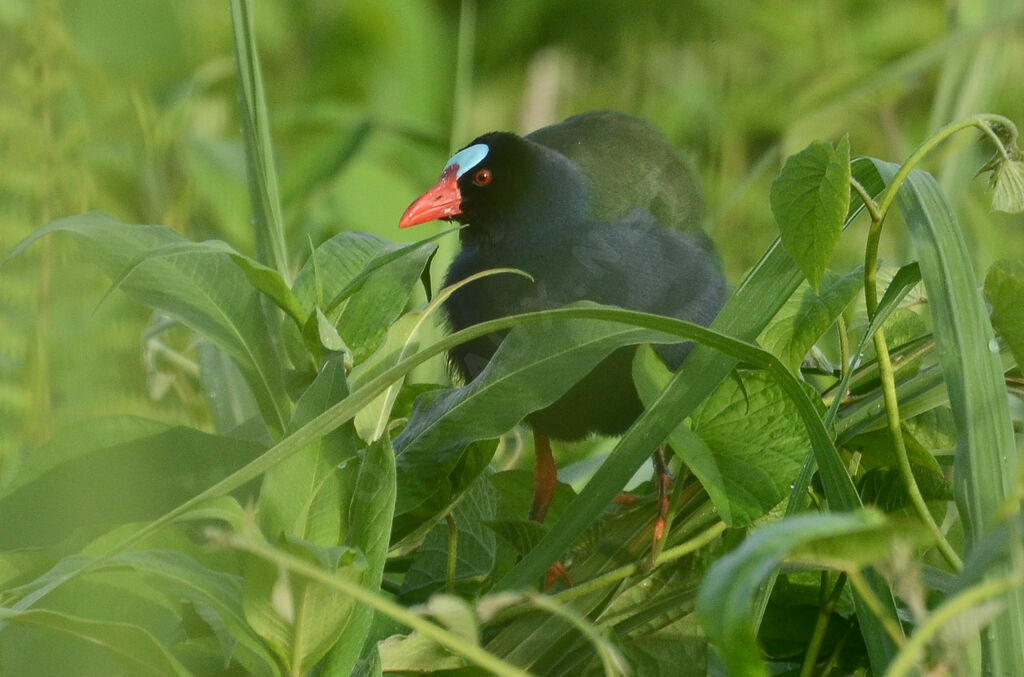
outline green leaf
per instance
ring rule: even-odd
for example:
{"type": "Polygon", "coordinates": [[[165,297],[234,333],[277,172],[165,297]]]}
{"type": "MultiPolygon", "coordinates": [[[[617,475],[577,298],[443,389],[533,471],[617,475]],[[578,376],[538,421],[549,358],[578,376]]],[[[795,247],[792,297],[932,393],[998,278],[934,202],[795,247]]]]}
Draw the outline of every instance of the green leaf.
{"type": "Polygon", "coordinates": [[[997,211],[1017,214],[1024,211],[1024,162],[1020,159],[1013,159],[999,162],[993,170],[990,179],[990,186],[992,190],[992,208],[997,211]]]}
{"type": "Polygon", "coordinates": [[[466,667],[466,661],[461,657],[453,654],[436,642],[418,633],[412,633],[408,635],[395,635],[386,639],[378,644],[382,671],[386,673],[401,673],[412,672],[416,673],[454,670],[466,667]]]}
{"type": "MultiPolygon", "coordinates": [[[[509,333],[482,373],[466,386],[450,390],[429,392],[418,399],[409,423],[395,441],[400,483],[397,510],[399,514],[411,511],[430,497],[456,466],[464,449],[470,442],[495,438],[508,431],[528,414],[554,402],[612,351],[623,346],[644,342],[662,342],[678,340],[661,333],[616,323],[571,320],[562,322],[554,321],[517,327],[509,333]]],[[[578,304],[585,308],[594,304],[578,304]]]]}
{"type": "MultiPolygon", "coordinates": [[[[886,512],[893,512],[912,503],[906,489],[906,484],[899,469],[890,467],[882,467],[867,471],[859,483],[865,505],[874,505],[886,512]]],[[[949,501],[953,499],[951,488],[942,475],[934,470],[917,465],[911,465],[915,482],[926,501],[949,501]]]]}
{"type": "Polygon", "coordinates": [[[245,149],[247,181],[253,217],[253,230],[258,259],[278,272],[285,282],[290,281],[287,253],[273,148],[271,143],[269,115],[264,94],[261,70],[257,52],[250,0],[231,0],[231,7],[235,62],[238,69],[238,83],[243,145],[245,149]]]}
{"type": "MultiPolygon", "coordinates": [[[[351,599],[336,589],[288,572],[259,557],[247,555],[243,558],[245,582],[242,607],[248,624],[266,641],[289,671],[300,674],[306,673],[337,641],[358,605],[351,599]]],[[[366,565],[359,551],[348,547],[325,548],[287,535],[278,544],[277,549],[321,568],[334,575],[358,582],[365,573],[366,565]]]]}
{"type": "MultiPolygon", "coordinates": [[[[807,433],[792,402],[779,387],[772,377],[762,372],[742,373],[742,387],[734,380],[726,380],[692,413],[690,425],[678,425],[669,438],[672,447],[704,486],[725,523],[730,526],[743,526],[761,517],[785,498],[805,458],[810,445],[807,433]]],[[[641,398],[647,405],[653,402],[672,376],[653,350],[644,349],[634,362],[634,375],[641,398]]]]}
{"type": "Polygon", "coordinates": [[[119,554],[108,563],[109,567],[127,567],[140,574],[160,590],[197,605],[200,616],[209,623],[216,635],[225,658],[230,658],[245,667],[250,674],[269,675],[280,674],[276,662],[261,640],[247,623],[242,613],[242,582],[240,577],[209,569],[183,553],[163,549],[119,554]],[[212,613],[218,620],[213,622],[212,613]]]}
{"type": "Polygon", "coordinates": [[[144,628],[134,624],[95,620],[41,608],[18,611],[0,608],[0,620],[66,633],[104,648],[129,674],[148,675],[172,675],[182,677],[192,675],[174,656],[169,650],[144,628]]]}
{"type": "Polygon", "coordinates": [[[282,277],[278,272],[243,254],[227,243],[219,240],[211,240],[200,242],[176,242],[144,252],[121,272],[113,282],[107,295],[118,289],[125,280],[129,278],[139,265],[150,259],[185,255],[190,256],[216,254],[227,254],[246,276],[252,286],[263,293],[279,307],[291,316],[298,326],[302,325],[306,318],[303,310],[282,277]]]}
{"type": "MultiPolygon", "coordinates": [[[[895,199],[911,234],[928,296],[936,348],[957,429],[957,439],[953,478],[955,495],[964,530],[968,555],[1001,518],[1005,518],[1005,506],[1015,500],[1018,472],[1017,451],[1007,400],[1007,392],[994,335],[957,219],[934,178],[918,169],[910,173],[895,199]]],[[[1024,590],[1018,587],[1002,597],[1007,610],[994,619],[983,639],[986,646],[987,670],[995,674],[1024,674],[1024,654],[1020,650],[1020,637],[1024,636],[1024,590]]],[[[875,159],[874,164],[882,177],[892,180],[898,167],[875,159]]],[[[991,568],[987,580],[997,580],[1014,573],[1008,564],[991,568]]],[[[1010,540],[1017,545],[1015,561],[1020,561],[1024,554],[1019,533],[1010,540]]]]}
{"type": "Polygon", "coordinates": [[[315,308],[321,308],[331,324],[338,327],[338,332],[345,345],[352,351],[354,362],[358,364],[368,357],[383,341],[388,328],[403,311],[411,293],[425,267],[436,250],[436,246],[427,241],[404,246],[388,242],[376,236],[358,232],[343,232],[318,246],[297,275],[292,290],[306,313],[313,313],[315,308]]]}
{"type": "MultiPolygon", "coordinates": [[[[476,580],[476,588],[490,574],[495,564],[496,538],[488,520],[494,519],[497,503],[496,492],[486,476],[481,476],[470,488],[452,511],[457,532],[456,569],[455,581],[460,594],[467,592],[466,585],[476,580]]],[[[446,583],[449,551],[449,525],[442,522],[434,527],[416,552],[412,563],[404,578],[398,600],[407,604],[423,602],[432,594],[443,589],[446,583]]]]}
{"type": "Polygon", "coordinates": [[[249,387],[241,373],[229,356],[208,341],[202,340],[196,347],[200,385],[215,432],[221,435],[254,441],[270,446],[272,441],[260,415],[258,405],[249,387]]]}
{"type": "Polygon", "coordinates": [[[817,340],[835,323],[836,319],[857,294],[863,283],[863,269],[857,268],[842,276],[826,273],[821,291],[815,292],[808,283],[803,284],[786,302],[770,324],[759,336],[758,342],[762,347],[778,356],[794,373],[798,372],[804,357],[817,340]]]}
{"type": "Polygon", "coordinates": [[[824,142],[814,142],[803,150],[787,159],[779,176],[772,184],[770,195],[771,208],[779,225],[782,244],[799,266],[814,289],[818,290],[826,268],[840,236],[850,201],[850,167],[849,140],[845,136],[835,148],[824,142]]]}
{"type": "MultiPolygon", "coordinates": [[[[338,468],[344,461],[356,455],[357,443],[352,426],[348,424],[320,438],[301,451],[268,470],[264,476],[260,493],[260,515],[263,531],[273,537],[287,532],[314,543],[325,546],[338,544],[347,530],[347,510],[343,509],[350,497],[353,472],[338,468]]],[[[333,355],[326,363],[315,381],[307,389],[298,402],[287,432],[293,432],[348,394],[343,356],[333,355]]]]}
{"type": "MultiPolygon", "coordinates": [[[[348,520],[350,528],[346,543],[362,551],[366,564],[360,583],[362,587],[372,592],[379,592],[388,551],[396,494],[396,476],[394,452],[387,436],[368,448],[363,456],[349,508],[348,520]]],[[[375,613],[370,607],[359,604],[354,607],[346,620],[331,657],[332,668],[344,674],[343,667],[351,671],[360,655],[375,613]]]]}
{"type": "Polygon", "coordinates": [[[212,435],[187,428],[177,427],[108,445],[99,440],[84,452],[79,449],[83,439],[79,436],[63,436],[44,451],[55,459],[54,464],[15,486],[0,499],[0,512],[8,517],[0,522],[0,544],[7,549],[56,543],[80,529],[92,534],[113,524],[152,519],[175,507],[193,495],[197,487],[209,486],[258,456],[266,448],[251,442],[212,435]],[[76,451],[69,453],[63,445],[69,445],[76,451]]]}
{"type": "MultiPolygon", "coordinates": [[[[761,659],[752,630],[752,603],[761,584],[786,557],[796,551],[805,556],[824,555],[833,559],[836,555],[835,546],[855,536],[875,538],[889,533],[890,529],[884,517],[871,509],[858,512],[796,515],[754,531],[730,554],[714,562],[706,574],[697,598],[697,614],[711,642],[731,675],[755,676],[768,674],[761,659]]],[[[872,547],[869,556],[848,562],[857,569],[879,553],[872,547]]],[[[844,552],[845,556],[856,555],[856,551],[844,552]]]]}
{"type": "Polygon", "coordinates": [[[126,268],[138,263],[121,287],[139,302],[167,313],[204,336],[234,359],[256,398],[268,428],[279,433],[283,429],[289,407],[270,323],[265,315],[260,295],[228,255],[191,252],[148,259],[142,256],[149,251],[187,242],[180,234],[164,226],[126,225],[104,214],[93,212],[54,221],[23,240],[8,258],[15,256],[40,237],[53,232],[69,232],[87,256],[100,266],[108,277],[115,280],[126,268]]]}
{"type": "Polygon", "coordinates": [[[1024,262],[1017,260],[1003,260],[996,263],[989,269],[984,286],[985,296],[992,308],[991,321],[994,327],[1007,343],[1018,365],[1024,365],[1024,296],[1024,262]]]}

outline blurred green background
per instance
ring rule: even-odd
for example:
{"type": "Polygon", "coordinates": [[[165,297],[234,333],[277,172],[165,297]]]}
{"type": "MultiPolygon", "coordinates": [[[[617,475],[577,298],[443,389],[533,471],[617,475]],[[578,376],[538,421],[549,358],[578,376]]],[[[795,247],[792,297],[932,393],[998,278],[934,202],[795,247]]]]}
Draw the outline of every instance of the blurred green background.
{"type": "MultiPolygon", "coordinates": [[[[300,263],[310,247],[342,229],[360,229],[391,239],[416,239],[436,232],[433,226],[399,232],[396,221],[407,204],[434,181],[450,150],[491,129],[524,132],[586,109],[616,108],[650,118],[693,161],[704,181],[709,205],[707,229],[717,242],[734,285],[777,235],[768,204],[768,188],[785,156],[815,139],[835,140],[849,132],[854,152],[899,161],[942,124],[980,111],[998,112],[1024,123],[1024,11],[1019,1],[938,2],[934,0],[757,1],[485,0],[310,0],[256,4],[256,22],[292,259],[300,263]]],[[[0,252],[5,253],[33,229],[62,216],[99,208],[126,222],[167,224],[194,239],[222,239],[249,253],[252,247],[227,3],[150,0],[0,0],[0,252]]],[[[186,331],[161,331],[161,321],[117,293],[97,305],[109,283],[62,239],[45,240],[0,270],[0,481],[12,476],[25,452],[75,422],[117,412],[201,425],[205,415],[186,331]]],[[[974,176],[991,152],[964,134],[929,159],[959,212],[980,272],[998,257],[1024,256],[1023,218],[989,211],[986,179],[974,176]]],[[[865,230],[850,229],[834,265],[849,268],[861,258],[865,230]]],[[[882,253],[895,263],[911,257],[899,228],[889,225],[882,253]]],[[[448,241],[435,265],[435,282],[455,243],[448,241]]]]}

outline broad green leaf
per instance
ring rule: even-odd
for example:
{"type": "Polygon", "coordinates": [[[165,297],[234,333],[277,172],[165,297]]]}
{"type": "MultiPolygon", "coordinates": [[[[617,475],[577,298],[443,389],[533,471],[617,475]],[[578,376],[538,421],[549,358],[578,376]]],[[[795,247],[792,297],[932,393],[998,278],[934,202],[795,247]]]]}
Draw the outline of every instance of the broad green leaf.
{"type": "MultiPolygon", "coordinates": [[[[452,511],[457,535],[456,587],[463,595],[479,585],[490,574],[495,564],[496,537],[487,520],[494,520],[497,503],[496,492],[486,476],[481,476],[452,511]]],[[[416,551],[414,560],[404,578],[399,596],[400,601],[407,604],[424,602],[430,594],[445,589],[449,551],[449,525],[443,522],[434,527],[416,551]]]]}
{"type": "MultiPolygon", "coordinates": [[[[167,313],[204,336],[233,358],[253,392],[268,427],[278,433],[283,430],[288,404],[270,323],[264,311],[260,293],[253,288],[239,267],[225,254],[193,254],[143,259],[121,287],[139,302],[167,313]]],[[[100,266],[108,277],[115,279],[147,251],[187,242],[179,233],[161,226],[126,225],[104,214],[93,212],[55,221],[38,230],[21,242],[8,258],[16,256],[38,238],[53,232],[69,232],[87,256],[100,266]]]]}
{"type": "Polygon", "coordinates": [[[190,557],[180,552],[152,550],[119,554],[108,563],[110,567],[128,567],[141,575],[159,589],[196,605],[199,616],[210,625],[220,643],[223,656],[239,662],[250,674],[271,675],[280,674],[277,665],[267,648],[247,623],[242,613],[242,582],[240,577],[209,569],[190,557]]]}
{"type": "MultiPolygon", "coordinates": [[[[343,508],[351,496],[353,472],[339,469],[339,465],[355,455],[357,443],[351,425],[345,425],[314,442],[304,449],[268,470],[263,479],[260,492],[260,515],[263,532],[274,537],[283,532],[288,532],[310,542],[325,546],[337,545],[347,531],[347,511],[343,508]]],[[[317,378],[298,402],[287,432],[296,430],[348,395],[343,356],[334,355],[326,363],[317,378]]]]}
{"type": "MultiPolygon", "coordinates": [[[[754,531],[737,549],[712,564],[705,577],[697,597],[697,613],[710,640],[731,675],[767,675],[752,630],[752,602],[760,585],[787,556],[798,550],[804,556],[824,555],[830,558],[835,556],[834,546],[855,536],[878,537],[888,533],[891,528],[879,513],[868,509],[856,512],[796,515],[754,531]]],[[[871,559],[867,557],[849,561],[847,565],[858,569],[871,559]]],[[[876,557],[879,553],[872,547],[869,557],[876,557]]],[[[856,554],[843,551],[844,555],[856,554]]]]}
{"type": "Polygon", "coordinates": [[[260,415],[258,406],[247,383],[235,364],[228,355],[208,341],[202,339],[196,347],[201,388],[215,432],[221,435],[254,441],[270,446],[272,441],[260,415]]]}
{"type": "Polygon", "coordinates": [[[130,674],[187,676],[191,674],[166,647],[144,628],[128,623],[95,620],[41,608],[19,611],[0,608],[0,619],[8,622],[65,633],[102,647],[130,674]]]}
{"type": "MultiPolygon", "coordinates": [[[[99,443],[84,453],[69,454],[51,445],[50,453],[60,461],[13,489],[0,499],[0,512],[6,516],[0,523],[0,542],[6,548],[46,545],[62,540],[77,530],[94,533],[113,524],[151,519],[178,505],[193,495],[198,487],[209,486],[257,457],[265,448],[252,442],[212,435],[188,428],[176,427],[108,446],[99,443]]],[[[61,438],[61,443],[77,447],[80,440],[72,436],[61,438]]]]}
{"type": "MultiPolygon", "coordinates": [[[[615,630],[620,648],[634,669],[634,674],[670,677],[703,677],[707,674],[708,644],[707,639],[694,614],[697,587],[703,574],[703,567],[693,565],[693,560],[687,558],[658,567],[647,577],[635,581],[615,596],[596,620],[599,627],[609,627],[615,630]]],[[[705,552],[694,557],[711,557],[705,552]]]]}
{"type": "MultiPolygon", "coordinates": [[[[691,415],[691,422],[677,427],[668,438],[673,448],[704,486],[726,524],[733,526],[747,525],[769,511],[786,497],[810,446],[807,433],[792,402],[769,375],[759,372],[747,372],[742,375],[742,387],[734,380],[724,381],[691,415]]],[[[671,378],[671,374],[653,351],[648,349],[640,353],[634,363],[634,375],[641,398],[646,403],[653,402],[671,378]]]]}
{"type": "MultiPolygon", "coordinates": [[[[363,455],[348,511],[349,531],[346,542],[363,553],[365,565],[359,584],[371,592],[379,592],[388,550],[396,493],[395,459],[389,438],[385,437],[369,447],[363,455]]],[[[344,674],[343,667],[351,671],[360,655],[374,616],[374,610],[360,603],[355,606],[345,620],[331,656],[331,668],[344,674]]]]}
{"type": "Polygon", "coordinates": [[[315,308],[321,308],[331,323],[337,326],[341,338],[352,352],[355,363],[361,362],[381,344],[388,328],[402,312],[415,285],[436,248],[432,243],[424,242],[404,246],[388,242],[376,236],[358,232],[343,232],[318,246],[297,275],[292,290],[306,312],[313,313],[315,308]]]}
{"type": "Polygon", "coordinates": [[[162,257],[187,256],[197,256],[215,254],[226,254],[240,268],[254,288],[262,292],[282,310],[289,314],[297,325],[301,326],[306,321],[306,315],[295,297],[278,272],[243,254],[227,243],[219,240],[210,240],[201,242],[175,242],[144,252],[134,261],[126,267],[117,278],[113,280],[107,295],[119,288],[124,281],[129,278],[139,265],[148,260],[162,257]]]}
{"type": "Polygon", "coordinates": [[[411,511],[434,494],[436,488],[455,468],[465,447],[473,441],[495,438],[509,430],[528,414],[554,402],[612,351],[623,346],[644,342],[665,342],[673,339],[661,333],[614,323],[579,321],[568,321],[526,325],[512,329],[482,373],[468,385],[454,389],[427,393],[418,400],[409,423],[395,441],[400,482],[397,510],[398,514],[411,511]]]}
{"type": "Polygon", "coordinates": [[[772,184],[770,194],[771,208],[779,225],[782,244],[798,265],[814,289],[819,289],[825,270],[840,236],[850,202],[850,155],[848,138],[844,137],[835,148],[824,142],[814,142],[803,150],[787,159],[779,176],[772,184]]]}
{"type": "MultiPolygon", "coordinates": [[[[865,505],[873,505],[886,512],[893,512],[911,503],[902,474],[896,467],[884,467],[873,469],[867,472],[859,483],[865,505]]],[[[953,499],[951,488],[942,475],[929,468],[911,465],[914,479],[925,501],[949,501],[953,499]]]]}
{"type": "Polygon", "coordinates": [[[454,670],[466,667],[466,661],[459,656],[453,654],[436,642],[418,633],[412,633],[408,635],[397,635],[390,637],[379,644],[377,648],[380,654],[382,672],[390,673],[424,672],[429,673],[437,671],[454,670]]]}
{"type": "Polygon", "coordinates": [[[1024,261],[1004,260],[996,263],[989,269],[984,286],[985,296],[992,308],[991,323],[1007,343],[1018,365],[1024,365],[1024,296],[1024,261]]]}
{"type": "Polygon", "coordinates": [[[863,270],[858,268],[842,276],[825,274],[820,292],[815,292],[808,283],[802,284],[795,294],[788,299],[771,323],[758,338],[758,342],[762,347],[778,356],[794,373],[798,372],[805,355],[820,337],[835,323],[836,319],[853,299],[861,288],[863,279],[863,270]]]}
{"type": "MultiPolygon", "coordinates": [[[[357,605],[354,601],[336,589],[288,572],[259,557],[246,555],[244,561],[245,580],[242,606],[246,620],[267,643],[290,672],[304,674],[337,642],[357,605]]],[[[278,549],[333,574],[358,582],[366,572],[366,563],[359,551],[349,547],[324,548],[287,535],[276,545],[278,549]]]]}

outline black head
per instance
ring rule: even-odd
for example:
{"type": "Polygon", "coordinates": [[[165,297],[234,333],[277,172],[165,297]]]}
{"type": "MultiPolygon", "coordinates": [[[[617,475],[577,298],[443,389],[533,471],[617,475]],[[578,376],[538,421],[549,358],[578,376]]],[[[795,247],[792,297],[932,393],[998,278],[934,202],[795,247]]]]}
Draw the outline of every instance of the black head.
{"type": "Polygon", "coordinates": [[[439,183],[409,206],[400,221],[400,227],[406,227],[437,219],[453,220],[471,225],[468,230],[481,234],[498,229],[505,231],[550,223],[566,214],[582,214],[584,193],[581,175],[576,165],[561,154],[509,132],[492,132],[481,136],[452,156],[444,168],[439,183]]]}

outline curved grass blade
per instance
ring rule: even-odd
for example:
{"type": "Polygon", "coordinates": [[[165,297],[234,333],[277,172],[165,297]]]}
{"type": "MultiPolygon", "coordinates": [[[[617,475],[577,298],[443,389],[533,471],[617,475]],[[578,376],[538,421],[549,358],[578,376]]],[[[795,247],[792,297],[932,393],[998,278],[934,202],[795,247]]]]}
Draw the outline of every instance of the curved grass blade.
{"type": "MultiPolygon", "coordinates": [[[[910,173],[896,200],[918,254],[922,276],[928,294],[937,352],[947,387],[957,431],[956,455],[954,462],[954,491],[966,538],[967,555],[1001,519],[1016,514],[1016,509],[1007,515],[1008,506],[1016,506],[1017,451],[1007,400],[1006,388],[990,321],[957,220],[934,178],[917,169],[910,173]]],[[[986,669],[992,674],[1024,674],[1024,653],[1019,650],[1024,631],[1024,590],[1017,586],[1004,597],[1006,611],[995,618],[984,636],[986,669]]],[[[991,583],[1013,574],[1012,565],[993,566],[985,578],[991,583]]],[[[899,166],[875,160],[874,165],[882,177],[889,180],[897,173],[899,166]]],[[[1017,545],[1012,558],[1015,564],[1024,562],[1024,547],[1018,532],[1010,540],[1017,545]]]]}

